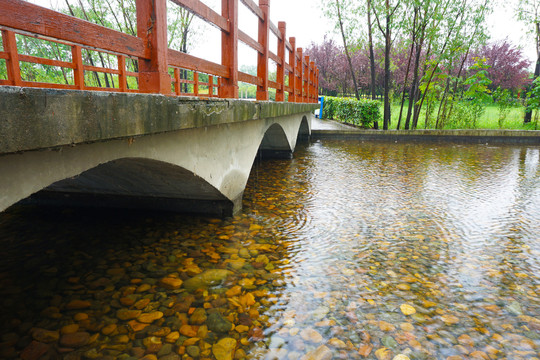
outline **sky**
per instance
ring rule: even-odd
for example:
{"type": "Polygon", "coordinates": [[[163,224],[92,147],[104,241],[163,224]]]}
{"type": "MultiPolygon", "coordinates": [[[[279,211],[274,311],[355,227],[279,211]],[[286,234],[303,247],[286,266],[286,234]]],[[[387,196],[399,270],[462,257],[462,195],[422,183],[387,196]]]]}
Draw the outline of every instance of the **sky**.
{"type": "MultiPolygon", "coordinates": [[[[321,0],[270,0],[270,16],[274,24],[284,20],[287,24],[287,37],[294,36],[297,42],[297,47],[307,48],[312,42],[320,43],[326,33],[328,34],[341,44],[341,38],[334,30],[334,23],[326,18],[321,7],[321,0]]],[[[488,19],[488,28],[494,41],[508,39],[514,44],[523,47],[525,56],[534,63],[536,59],[536,51],[532,39],[526,35],[522,25],[513,18],[513,7],[517,0],[495,0],[495,11],[488,19]]],[[[199,19],[195,24],[198,35],[194,37],[190,53],[208,60],[219,63],[221,58],[220,51],[220,32],[199,19]]],[[[239,13],[240,29],[249,34],[252,38],[257,39],[257,18],[240,3],[239,13]]],[[[241,43],[239,50],[239,65],[256,65],[256,52],[241,43]]],[[[53,5],[65,3],[61,0],[28,0],[34,3],[51,8],[51,1],[53,5]]],[[[203,0],[204,3],[211,7],[219,13],[220,0],[203,0]]],[[[272,35],[270,49],[277,54],[277,39],[272,35]]],[[[169,1],[169,6],[176,6],[169,1]]]]}

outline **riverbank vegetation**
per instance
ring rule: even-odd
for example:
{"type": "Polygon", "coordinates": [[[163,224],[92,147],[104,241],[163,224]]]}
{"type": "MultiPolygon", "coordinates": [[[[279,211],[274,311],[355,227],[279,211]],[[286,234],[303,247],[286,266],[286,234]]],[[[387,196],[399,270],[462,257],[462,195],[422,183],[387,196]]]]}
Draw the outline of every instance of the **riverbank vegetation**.
{"type": "MultiPolygon", "coordinates": [[[[472,128],[483,129],[537,130],[540,130],[540,112],[534,111],[532,121],[527,123],[523,122],[525,108],[520,105],[512,104],[509,106],[501,108],[501,103],[492,102],[485,105],[483,113],[478,117],[475,127],[467,115],[466,104],[459,105],[459,107],[450,121],[439,127],[434,126],[433,122],[426,122],[426,113],[423,109],[420,115],[420,122],[417,129],[468,129],[472,128]]],[[[374,128],[374,124],[382,119],[382,102],[377,100],[369,102],[379,110],[373,110],[371,119],[365,119],[362,121],[354,116],[346,117],[342,115],[336,115],[334,108],[336,103],[352,103],[357,102],[362,103],[370,100],[364,99],[359,101],[352,97],[333,97],[325,96],[322,118],[336,120],[347,124],[365,128],[374,128]]],[[[398,129],[397,126],[399,117],[400,103],[395,100],[391,105],[391,109],[392,117],[389,125],[389,129],[398,129]]],[[[405,106],[409,105],[405,102],[405,106]]]]}
{"type": "Polygon", "coordinates": [[[366,128],[371,128],[375,122],[379,121],[381,117],[379,103],[376,101],[365,99],[344,98],[332,97],[325,97],[322,117],[328,119],[333,119],[345,123],[366,128]]]}
{"type": "MultiPolygon", "coordinates": [[[[531,62],[526,59],[522,51],[507,40],[496,42],[490,41],[487,31],[486,17],[492,11],[493,3],[485,0],[388,0],[384,2],[341,0],[324,1],[327,14],[334,19],[341,40],[337,42],[327,36],[318,44],[313,44],[305,51],[320,69],[320,92],[325,95],[337,96],[348,94],[358,99],[367,98],[380,100],[383,112],[382,129],[456,128],[536,128],[537,116],[533,114],[540,106],[535,94],[540,95],[540,83],[532,80],[538,77],[539,65],[532,74],[529,70],[531,62]]],[[[538,1],[520,0],[514,15],[528,25],[538,40],[540,34],[537,18],[529,15],[539,6],[538,1]]],[[[379,124],[374,122],[373,127],[378,128],[379,124]]]]}

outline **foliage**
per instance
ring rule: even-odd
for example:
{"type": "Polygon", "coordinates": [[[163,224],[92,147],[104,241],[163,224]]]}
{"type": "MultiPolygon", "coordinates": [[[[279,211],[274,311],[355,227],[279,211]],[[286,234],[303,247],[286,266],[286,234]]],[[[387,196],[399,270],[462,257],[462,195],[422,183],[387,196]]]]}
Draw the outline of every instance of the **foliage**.
{"type": "Polygon", "coordinates": [[[469,101],[470,112],[472,123],[472,127],[475,128],[479,118],[483,114],[487,102],[491,101],[490,91],[488,88],[492,81],[488,78],[488,74],[487,70],[489,66],[485,64],[485,59],[477,58],[475,64],[469,69],[475,72],[465,80],[464,85],[468,86],[467,90],[464,93],[464,98],[469,101]]]}
{"type": "Polygon", "coordinates": [[[503,128],[504,121],[507,117],[510,111],[515,104],[515,101],[512,96],[511,92],[507,89],[503,89],[499,86],[493,93],[493,98],[497,105],[499,113],[498,120],[499,128],[503,128]]]}
{"type": "Polygon", "coordinates": [[[365,128],[371,128],[374,122],[381,120],[380,102],[371,100],[362,99],[329,97],[324,98],[323,112],[322,117],[328,119],[332,119],[365,128]]]}
{"type": "Polygon", "coordinates": [[[487,68],[488,76],[493,82],[488,86],[492,92],[499,87],[503,89],[507,89],[515,93],[524,88],[528,82],[530,61],[525,59],[522,49],[509,43],[507,39],[501,42],[495,42],[487,44],[476,50],[471,58],[474,59],[476,57],[486,59],[485,64],[490,67],[487,68]]]}
{"type": "Polygon", "coordinates": [[[531,89],[527,95],[528,96],[527,105],[527,110],[532,113],[536,109],[535,122],[535,130],[538,126],[538,119],[540,112],[540,77],[537,77],[533,82],[531,89]]]}

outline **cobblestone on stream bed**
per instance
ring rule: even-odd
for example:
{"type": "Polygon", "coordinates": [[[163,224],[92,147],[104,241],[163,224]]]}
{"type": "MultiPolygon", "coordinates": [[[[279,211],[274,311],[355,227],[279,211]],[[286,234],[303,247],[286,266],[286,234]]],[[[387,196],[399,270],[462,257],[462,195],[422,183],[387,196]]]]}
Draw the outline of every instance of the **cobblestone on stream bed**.
{"type": "Polygon", "coordinates": [[[61,209],[15,207],[0,215],[1,260],[0,265],[0,359],[217,359],[275,359],[298,360],[361,359],[394,360],[419,359],[540,359],[540,173],[538,148],[368,143],[330,141],[314,143],[297,151],[295,159],[264,162],[254,166],[245,195],[243,215],[223,220],[169,214],[105,210],[61,209]]]}

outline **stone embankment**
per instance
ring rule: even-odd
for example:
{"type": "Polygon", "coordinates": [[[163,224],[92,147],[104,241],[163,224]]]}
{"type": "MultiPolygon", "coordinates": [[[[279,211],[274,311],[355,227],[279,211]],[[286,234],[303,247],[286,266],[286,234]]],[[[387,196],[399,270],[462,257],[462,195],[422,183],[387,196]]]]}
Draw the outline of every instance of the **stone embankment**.
{"type": "Polygon", "coordinates": [[[312,139],[316,140],[321,139],[344,139],[367,140],[390,141],[433,142],[481,143],[488,144],[515,144],[540,145],[540,131],[528,130],[514,130],[468,129],[442,130],[386,130],[361,129],[333,121],[316,119],[313,123],[312,139]]]}

